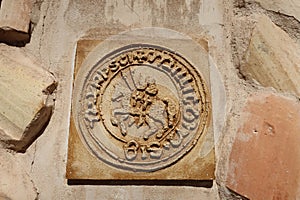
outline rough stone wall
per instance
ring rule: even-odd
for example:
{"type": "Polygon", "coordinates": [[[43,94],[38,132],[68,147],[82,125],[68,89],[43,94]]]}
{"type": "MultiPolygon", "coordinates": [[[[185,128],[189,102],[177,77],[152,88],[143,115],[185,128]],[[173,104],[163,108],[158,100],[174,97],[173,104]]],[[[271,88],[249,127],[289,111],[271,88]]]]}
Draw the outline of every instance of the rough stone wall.
{"type": "Polygon", "coordinates": [[[300,199],[300,193],[300,125],[300,24],[299,19],[300,1],[236,0],[165,0],[117,1],[93,0],[89,1],[77,0],[32,0],[30,40],[22,50],[38,59],[43,69],[53,75],[58,83],[55,93],[55,107],[50,122],[41,136],[22,154],[6,149],[5,145],[0,150],[0,199],[248,199],[300,199]],[[83,185],[69,186],[65,177],[68,145],[69,121],[71,105],[72,84],[76,42],[81,38],[91,39],[96,38],[104,39],[124,31],[144,27],[159,27],[172,29],[194,38],[205,38],[208,42],[208,47],[211,61],[217,69],[211,78],[213,91],[218,91],[212,96],[213,100],[219,101],[220,108],[213,108],[216,163],[215,180],[212,188],[181,186],[143,186],[83,185]],[[223,92],[226,98],[221,98],[223,92]]]}

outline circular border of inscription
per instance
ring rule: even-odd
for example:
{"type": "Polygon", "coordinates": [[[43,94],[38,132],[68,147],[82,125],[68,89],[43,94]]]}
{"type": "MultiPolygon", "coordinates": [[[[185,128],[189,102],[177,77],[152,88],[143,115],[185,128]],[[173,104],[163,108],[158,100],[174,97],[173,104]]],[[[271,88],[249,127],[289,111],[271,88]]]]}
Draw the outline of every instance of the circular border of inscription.
{"type": "Polygon", "coordinates": [[[88,66],[84,71],[89,73],[78,72],[75,82],[75,92],[77,92],[73,101],[75,105],[72,110],[76,127],[84,143],[97,158],[110,165],[124,170],[149,172],[162,169],[175,163],[191,150],[205,131],[209,123],[211,108],[209,91],[203,77],[193,65],[177,52],[165,47],[143,43],[126,45],[111,52],[100,58],[96,64],[88,66]],[[150,81],[145,78],[136,79],[149,69],[159,74],[173,84],[171,89],[164,89],[164,83],[154,76],[150,81]],[[151,114],[151,107],[162,108],[159,116],[155,118],[155,114],[151,114]],[[157,92],[149,92],[151,87],[157,92]],[[135,94],[140,94],[141,98],[137,98],[135,94]],[[138,87],[136,82],[142,82],[138,87]],[[113,90],[116,86],[121,88],[113,90]]]}

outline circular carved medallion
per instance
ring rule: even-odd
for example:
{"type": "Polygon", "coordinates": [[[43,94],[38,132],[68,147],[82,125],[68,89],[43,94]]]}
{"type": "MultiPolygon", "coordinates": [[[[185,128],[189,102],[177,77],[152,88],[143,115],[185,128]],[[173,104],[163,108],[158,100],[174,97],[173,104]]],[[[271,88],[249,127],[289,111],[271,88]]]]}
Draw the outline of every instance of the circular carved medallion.
{"type": "Polygon", "coordinates": [[[173,164],[191,150],[205,130],[209,120],[210,106],[210,101],[207,88],[203,78],[191,64],[179,54],[162,47],[145,44],[131,44],[108,54],[102,58],[93,66],[89,66],[89,72],[85,74],[78,74],[75,83],[75,87],[80,93],[75,100],[74,115],[76,115],[75,124],[79,131],[84,142],[92,153],[100,159],[110,165],[123,169],[135,171],[155,171],[173,164]]]}

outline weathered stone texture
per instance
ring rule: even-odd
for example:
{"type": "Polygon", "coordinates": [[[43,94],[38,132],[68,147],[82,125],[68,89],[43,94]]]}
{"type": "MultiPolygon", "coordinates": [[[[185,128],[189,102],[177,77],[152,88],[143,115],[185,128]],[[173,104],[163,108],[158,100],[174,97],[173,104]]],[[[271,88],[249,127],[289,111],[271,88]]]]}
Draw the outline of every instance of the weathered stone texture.
{"type": "Polygon", "coordinates": [[[28,32],[30,23],[30,13],[32,5],[32,1],[30,0],[16,0],[12,1],[8,0],[2,0],[1,2],[0,15],[0,27],[5,28],[9,28],[17,30],[17,31],[28,32]]]}
{"type": "Polygon", "coordinates": [[[249,46],[245,56],[245,62],[241,68],[241,73],[249,79],[254,79],[264,86],[269,87],[273,87],[279,91],[290,92],[300,96],[300,46],[295,42],[282,30],[274,24],[272,22],[268,17],[263,15],[258,17],[258,21],[256,26],[253,31],[249,46]]]}
{"type": "Polygon", "coordinates": [[[0,10],[0,42],[3,42],[19,46],[23,46],[25,43],[29,42],[30,36],[29,31],[30,33],[30,18],[32,6],[32,0],[13,0],[15,1],[7,0],[2,0],[0,10]]]}
{"type": "MultiPolygon", "coordinates": [[[[268,10],[273,10],[271,11],[282,13],[286,15],[293,16],[298,20],[300,20],[300,1],[298,0],[255,0],[257,2],[264,8],[268,10]]],[[[245,0],[248,2],[253,1],[253,0],[245,0]]]]}
{"type": "Polygon", "coordinates": [[[255,93],[249,98],[243,114],[240,128],[235,139],[230,157],[227,181],[227,186],[231,189],[251,199],[296,199],[300,198],[300,148],[299,144],[300,138],[300,103],[298,100],[276,95],[271,93],[255,93]]]}
{"type": "Polygon", "coordinates": [[[42,127],[48,122],[52,112],[52,105],[46,105],[48,95],[53,92],[48,87],[55,83],[54,78],[49,72],[42,68],[41,64],[32,58],[22,50],[13,47],[9,47],[5,45],[1,45],[0,48],[0,106],[0,126],[1,140],[7,140],[8,138],[17,140],[26,138],[24,134],[30,134],[33,132],[38,132],[45,127],[42,127]]]}
{"type": "Polygon", "coordinates": [[[0,200],[15,200],[19,199],[30,200],[37,199],[38,193],[37,189],[34,184],[30,177],[26,172],[23,165],[18,160],[15,156],[0,148],[0,161],[1,159],[0,168],[0,200]],[[15,187],[12,190],[12,184],[15,187]]]}

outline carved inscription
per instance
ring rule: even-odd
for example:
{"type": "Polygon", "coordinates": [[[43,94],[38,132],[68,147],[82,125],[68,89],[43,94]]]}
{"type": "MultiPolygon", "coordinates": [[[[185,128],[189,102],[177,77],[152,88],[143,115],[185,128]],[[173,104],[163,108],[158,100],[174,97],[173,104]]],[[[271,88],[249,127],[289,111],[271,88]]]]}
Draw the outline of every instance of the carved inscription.
{"type": "Polygon", "coordinates": [[[93,66],[83,84],[80,102],[81,107],[78,116],[78,123],[84,140],[95,155],[107,163],[120,168],[136,171],[154,171],[165,167],[175,162],[183,156],[195,145],[208,123],[210,111],[210,101],[207,88],[203,79],[190,63],[181,56],[167,49],[155,46],[138,44],[125,47],[112,53],[105,59],[93,66]]]}

